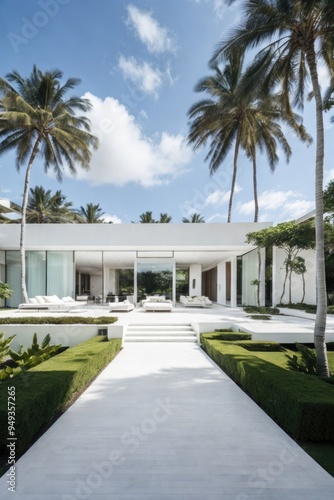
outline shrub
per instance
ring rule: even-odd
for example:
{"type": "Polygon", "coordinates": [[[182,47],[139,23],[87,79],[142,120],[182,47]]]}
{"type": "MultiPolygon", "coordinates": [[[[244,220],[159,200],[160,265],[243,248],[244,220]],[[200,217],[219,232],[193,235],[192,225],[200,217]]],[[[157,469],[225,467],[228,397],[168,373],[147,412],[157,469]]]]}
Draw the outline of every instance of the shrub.
{"type": "Polygon", "coordinates": [[[249,351],[268,352],[284,352],[287,350],[282,347],[280,343],[273,341],[257,341],[248,340],[244,341],[239,341],[235,344],[249,351]]]}
{"type": "Polygon", "coordinates": [[[314,349],[312,349],[302,344],[296,343],[297,350],[300,354],[300,357],[295,354],[291,355],[287,354],[288,361],[287,364],[290,369],[302,372],[307,374],[316,375],[316,367],[317,363],[316,356],[314,349]]]}
{"type": "Polygon", "coordinates": [[[18,352],[9,349],[8,355],[10,356],[12,362],[2,370],[0,370],[0,380],[4,380],[8,378],[12,378],[29,369],[45,361],[60,351],[61,345],[50,345],[51,337],[48,333],[44,338],[40,347],[37,340],[37,335],[35,332],[31,347],[24,349],[21,344],[18,352]]]}
{"type": "Polygon", "coordinates": [[[327,307],[327,314],[334,314],[334,305],[331,305],[327,307]]]}
{"type": "Polygon", "coordinates": [[[201,340],[203,348],[212,359],[262,407],[280,426],[294,438],[307,441],[316,441],[329,440],[334,441],[334,409],[333,386],[325,383],[316,377],[311,377],[299,372],[294,372],[276,365],[267,360],[269,355],[264,359],[254,353],[248,352],[239,345],[234,343],[211,340],[203,333],[201,340]]]}
{"type": "Polygon", "coordinates": [[[220,330],[218,329],[211,333],[207,333],[206,336],[211,336],[207,338],[210,338],[214,340],[236,341],[243,340],[251,340],[252,338],[251,334],[243,332],[234,332],[231,330],[220,330]]]}
{"type": "Polygon", "coordinates": [[[48,317],[28,317],[21,318],[23,317],[17,318],[8,317],[6,318],[0,318],[0,324],[35,324],[33,325],[42,324],[66,324],[64,325],[73,324],[111,324],[117,321],[117,317],[102,316],[98,317],[91,317],[69,316],[60,316],[56,317],[52,316],[48,317]]]}
{"type": "Polygon", "coordinates": [[[16,425],[17,449],[18,453],[22,452],[27,448],[38,431],[52,420],[57,412],[64,410],[75,393],[83,390],[115,356],[121,348],[121,339],[115,339],[108,341],[103,337],[95,337],[68,349],[64,352],[33,368],[10,381],[0,383],[0,446],[4,451],[6,447],[7,433],[7,409],[8,387],[14,387],[16,400],[16,425]]]}
{"type": "Polygon", "coordinates": [[[280,314],[279,309],[276,307],[256,306],[246,306],[245,305],[244,310],[247,314],[262,314],[266,315],[270,314],[272,315],[276,315],[280,314]]]}

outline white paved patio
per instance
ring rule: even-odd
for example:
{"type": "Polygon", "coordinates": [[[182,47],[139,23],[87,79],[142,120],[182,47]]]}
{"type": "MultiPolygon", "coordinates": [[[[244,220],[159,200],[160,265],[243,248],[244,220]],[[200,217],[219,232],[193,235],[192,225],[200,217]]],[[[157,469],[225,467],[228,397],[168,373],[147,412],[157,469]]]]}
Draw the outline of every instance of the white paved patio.
{"type": "MultiPolygon", "coordinates": [[[[127,345],[68,411],[47,431],[16,464],[16,493],[8,492],[7,475],[0,478],[0,499],[37,500],[237,500],[273,499],[278,500],[332,500],[334,493],[334,479],[318,465],[291,439],[210,360],[197,344],[157,343],[136,343],[127,345]]],[[[139,310],[132,313],[119,315],[121,322],[175,321],[176,317],[182,322],[194,318],[198,321],[237,321],[260,330],[313,330],[313,321],[282,317],[265,322],[249,320],[242,310],[216,306],[211,309],[190,311],[178,308],[172,313],[145,313],[139,310]]],[[[84,313],[91,315],[101,314],[102,309],[93,308],[84,313]]],[[[334,327],[330,318],[329,329],[334,327]]]]}

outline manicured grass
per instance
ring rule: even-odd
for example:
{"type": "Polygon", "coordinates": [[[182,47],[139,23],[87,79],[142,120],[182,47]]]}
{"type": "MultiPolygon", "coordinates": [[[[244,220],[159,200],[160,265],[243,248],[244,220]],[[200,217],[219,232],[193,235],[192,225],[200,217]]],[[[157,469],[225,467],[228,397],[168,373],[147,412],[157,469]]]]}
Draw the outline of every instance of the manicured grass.
{"type": "Polygon", "coordinates": [[[334,443],[324,443],[302,442],[298,442],[299,446],[300,446],[317,462],[330,474],[334,477],[334,443]]]}
{"type": "Polygon", "coordinates": [[[316,377],[288,369],[286,354],[279,343],[271,342],[235,341],[225,341],[216,339],[218,334],[213,332],[201,335],[202,347],[215,362],[236,382],[287,432],[294,438],[304,441],[334,441],[334,386],[316,377]]]}
{"type": "Polygon", "coordinates": [[[13,387],[10,392],[15,392],[15,435],[17,439],[17,453],[25,451],[42,427],[49,424],[58,412],[62,412],[72,401],[74,397],[87,387],[98,374],[117,354],[121,348],[121,339],[114,339],[107,341],[104,337],[98,336],[77,345],[12,379],[8,379],[0,384],[0,449],[6,451],[8,419],[7,407],[8,393],[8,388],[13,387]]]}

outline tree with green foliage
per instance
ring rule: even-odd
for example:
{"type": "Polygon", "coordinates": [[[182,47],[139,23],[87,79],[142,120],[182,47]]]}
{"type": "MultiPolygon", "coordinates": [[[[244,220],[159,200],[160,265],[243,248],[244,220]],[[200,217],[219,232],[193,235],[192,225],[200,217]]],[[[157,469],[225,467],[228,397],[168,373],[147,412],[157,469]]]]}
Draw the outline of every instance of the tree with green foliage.
{"type": "Polygon", "coordinates": [[[170,223],[172,220],[172,216],[168,215],[168,213],[160,213],[160,217],[157,221],[154,217],[153,218],[152,211],[146,211],[139,216],[139,222],[143,224],[144,223],[170,223]]]}
{"type": "Polygon", "coordinates": [[[0,299],[6,299],[11,297],[13,293],[13,290],[10,289],[8,284],[1,281],[0,282],[0,299]]]}
{"type": "Polygon", "coordinates": [[[192,213],[190,217],[189,218],[183,217],[182,222],[185,223],[205,223],[204,217],[202,216],[198,213],[192,213]]]}
{"type": "Polygon", "coordinates": [[[30,188],[28,199],[26,215],[26,223],[37,223],[41,224],[50,223],[66,223],[74,221],[74,215],[72,210],[72,202],[66,202],[66,196],[62,194],[61,190],[57,190],[53,195],[51,190],[46,190],[41,186],[37,186],[34,188],[30,188]]]}
{"type": "Polygon", "coordinates": [[[170,223],[172,220],[172,216],[171,216],[166,213],[160,213],[160,217],[158,221],[155,222],[160,223],[170,223]]]}
{"type": "Polygon", "coordinates": [[[58,180],[62,179],[65,163],[70,173],[76,174],[78,165],[87,170],[90,166],[91,152],[90,148],[98,148],[98,139],[90,133],[90,123],[87,117],[78,115],[77,111],[88,112],[91,108],[90,100],[74,96],[65,100],[65,94],[79,84],[81,80],[70,78],[62,86],[61,81],[63,74],[59,69],[43,72],[35,66],[30,76],[24,79],[16,70],[6,76],[7,80],[0,78],[0,155],[12,150],[16,150],[16,167],[19,171],[22,166],[26,165],[23,197],[20,242],[21,274],[21,281],[23,301],[28,303],[28,297],[26,285],[25,240],[25,228],[30,176],[32,167],[37,157],[41,157],[46,172],[52,168],[58,180]]]}
{"type": "Polygon", "coordinates": [[[78,217],[78,222],[88,223],[92,224],[93,223],[102,223],[104,222],[103,215],[105,214],[99,204],[87,203],[86,206],[81,206],[80,209],[76,210],[75,212],[78,217]]]}
{"type": "Polygon", "coordinates": [[[156,222],[152,215],[152,211],[147,211],[143,213],[139,216],[139,222],[143,224],[144,223],[154,223],[156,222]]]}
{"type": "Polygon", "coordinates": [[[278,145],[280,145],[288,162],[291,155],[291,149],[278,121],[283,120],[305,141],[310,141],[310,137],[306,133],[302,125],[296,124],[300,119],[296,114],[292,119],[285,116],[280,97],[271,93],[265,94],[261,92],[261,87],[257,85],[251,90],[248,86],[245,92],[245,82],[248,78],[248,71],[243,69],[244,55],[241,50],[233,50],[228,56],[226,66],[221,70],[218,65],[213,65],[214,74],[201,79],[195,87],[195,91],[208,93],[210,98],[201,100],[193,105],[188,112],[191,121],[188,141],[195,150],[205,145],[210,140],[209,151],[205,159],[209,161],[210,175],[214,174],[224,161],[234,144],[234,155],[227,222],[231,222],[232,202],[236,183],[239,153],[240,149],[245,152],[253,167],[253,186],[255,210],[254,221],[257,222],[259,210],[257,188],[257,151],[266,153],[270,170],[274,171],[279,159],[277,152],[278,145]]]}
{"type": "MultiPolygon", "coordinates": [[[[246,239],[247,243],[255,245],[260,248],[275,247],[282,249],[286,255],[286,259],[284,260],[285,274],[283,284],[283,288],[280,300],[282,303],[286,290],[286,285],[289,279],[289,303],[291,303],[291,274],[297,270],[297,274],[302,274],[302,261],[297,257],[301,250],[311,249],[315,247],[315,231],[313,221],[307,221],[298,225],[293,221],[290,222],[280,223],[275,226],[263,229],[256,232],[251,232],[246,235],[246,239]]],[[[305,267],[303,274],[307,271],[305,267]]]]}
{"type": "MultiPolygon", "coordinates": [[[[310,79],[312,90],[311,95],[315,103],[316,143],[315,178],[316,234],[316,264],[317,310],[314,333],[314,339],[317,356],[317,374],[329,377],[325,338],[327,306],[324,242],[323,200],[324,150],[324,102],[321,92],[319,77],[319,66],[324,67],[332,85],[334,81],[333,39],[334,35],[334,0],[306,0],[302,1],[290,0],[245,0],[243,4],[245,16],[237,28],[231,32],[227,40],[220,43],[212,59],[213,63],[228,59],[234,50],[252,50],[259,45],[261,50],[256,57],[247,84],[252,88],[256,84],[266,92],[279,84],[287,114],[292,113],[292,107],[296,106],[303,107],[307,84],[310,79]]],[[[230,4],[236,0],[228,0],[230,4]]]]}
{"type": "Polygon", "coordinates": [[[327,214],[326,219],[327,221],[334,222],[334,180],[331,180],[326,187],[324,191],[324,212],[327,214]]]}

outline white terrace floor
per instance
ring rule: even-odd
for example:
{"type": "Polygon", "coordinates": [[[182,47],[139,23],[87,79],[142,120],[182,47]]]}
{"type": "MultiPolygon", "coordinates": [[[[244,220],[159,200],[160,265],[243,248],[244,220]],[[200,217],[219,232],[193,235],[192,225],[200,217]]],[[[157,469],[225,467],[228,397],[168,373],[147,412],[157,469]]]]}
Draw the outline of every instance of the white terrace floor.
{"type": "MultiPolygon", "coordinates": [[[[119,354],[65,414],[45,433],[16,464],[16,493],[7,492],[7,476],[0,478],[0,499],[35,500],[203,500],[332,500],[334,493],[334,480],[300,448],[206,356],[197,344],[152,342],[126,344],[119,354]]],[[[245,327],[251,322],[242,311],[215,306],[210,310],[187,311],[178,308],[172,313],[146,313],[138,311],[120,316],[120,321],[150,322],[163,321],[175,322],[177,317],[183,322],[195,317],[196,321],[226,321],[241,322],[245,327]]],[[[258,330],[309,330],[314,326],[311,320],[293,320],[281,318],[265,322],[256,322],[258,330]]],[[[90,309],[86,314],[102,314],[102,309],[90,309]]]]}

